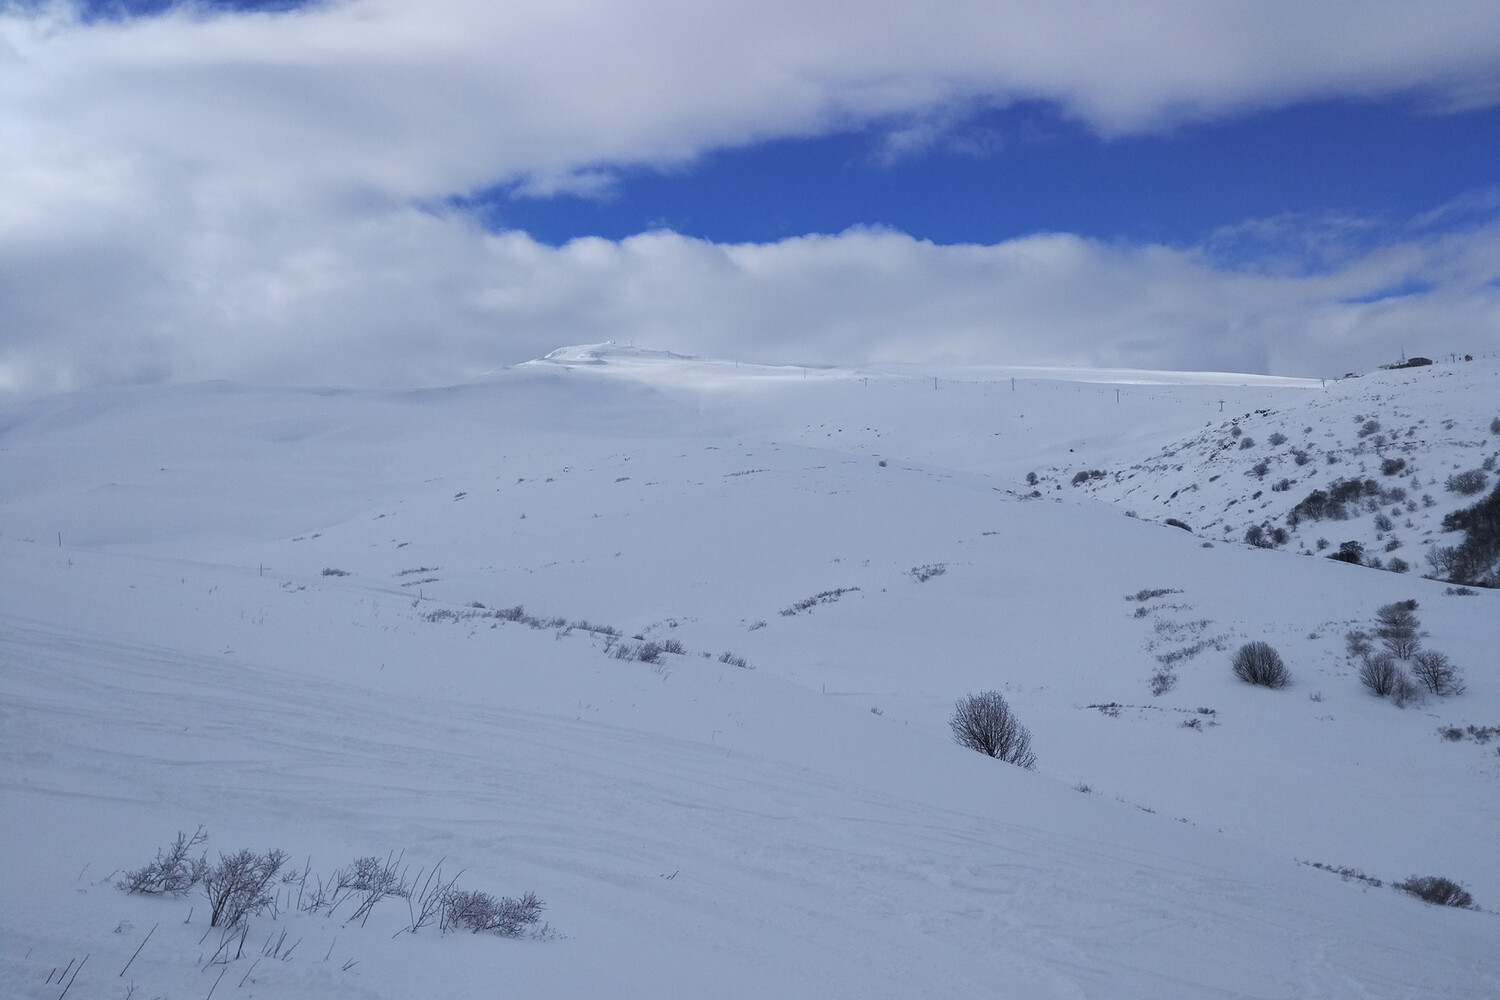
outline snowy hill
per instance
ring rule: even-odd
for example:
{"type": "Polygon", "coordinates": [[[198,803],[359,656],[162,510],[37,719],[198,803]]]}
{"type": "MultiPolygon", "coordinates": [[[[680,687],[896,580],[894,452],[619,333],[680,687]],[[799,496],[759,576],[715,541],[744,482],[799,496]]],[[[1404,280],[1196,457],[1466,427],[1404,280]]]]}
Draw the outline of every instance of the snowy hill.
{"type": "Polygon", "coordinates": [[[1500,734],[1497,591],[1466,593],[1416,575],[1443,514],[1471,501],[1441,487],[1451,472],[1485,468],[1500,373],[1482,361],[1331,383],[1250,376],[901,367],[867,370],[760,366],[591,344],[446,390],[362,392],[200,385],[84,392],[15,406],[0,415],[0,845],[0,994],[54,998],[64,967],[74,996],[142,996],[409,997],[418,995],[936,997],[1492,997],[1500,987],[1500,873],[1494,862],[1500,734]],[[238,848],[281,848],[316,879],[369,855],[461,878],[460,888],[541,896],[550,932],[540,938],[411,932],[408,901],[385,899],[362,921],[304,906],[308,880],[277,888],[278,912],[250,916],[242,947],[208,926],[202,889],[178,899],[124,894],[113,882],[202,824],[210,863],[238,848]],[[1344,638],[1389,602],[1416,599],[1425,638],[1464,670],[1467,692],[1399,707],[1364,690],[1344,638]],[[956,746],[947,725],[955,700],[998,689],[1035,738],[1030,772],[956,746]],[[1356,474],[1407,494],[1336,523],[1302,521],[1277,552],[1241,543],[1250,524],[1280,525],[1305,494],[1356,474]],[[1271,642],[1291,667],[1289,688],[1251,688],[1230,673],[1232,652],[1250,639],[1271,642]],[[1404,575],[1292,554],[1323,536],[1379,554],[1396,537],[1413,569],[1404,575]],[[1466,883],[1482,910],[1430,907],[1388,885],[1417,873],[1466,883]]]}
{"type": "Polygon", "coordinates": [[[1354,546],[1361,564],[1403,572],[1431,573],[1427,549],[1454,545],[1456,536],[1443,537],[1442,518],[1477,501],[1492,489],[1500,473],[1500,378],[1494,358],[1479,362],[1376,372],[1362,378],[1341,380],[1310,399],[1236,414],[1124,465],[1098,473],[1074,463],[1051,467],[1038,479],[1056,491],[1070,486],[1154,519],[1176,518],[1206,536],[1326,555],[1354,546]]]}

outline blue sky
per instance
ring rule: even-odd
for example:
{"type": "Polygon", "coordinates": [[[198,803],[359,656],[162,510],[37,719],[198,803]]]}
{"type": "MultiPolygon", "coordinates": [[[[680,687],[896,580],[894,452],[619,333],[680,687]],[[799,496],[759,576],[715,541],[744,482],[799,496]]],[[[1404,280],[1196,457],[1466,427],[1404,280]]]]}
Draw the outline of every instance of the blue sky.
{"type": "Polygon", "coordinates": [[[836,0],[342,0],[326,3],[0,0],[0,306],[0,395],[27,395],[90,385],[218,377],[345,384],[425,384],[455,381],[568,344],[614,339],[754,361],[866,364],[895,360],[1212,369],[1314,375],[1364,369],[1406,354],[1500,351],[1500,5],[1461,0],[1312,3],[1291,0],[933,1],[921,8],[836,0]]]}
{"type": "Polygon", "coordinates": [[[855,131],[813,138],[783,139],[712,153],[674,170],[626,170],[612,189],[600,197],[517,198],[504,186],[465,200],[495,228],[516,227],[552,244],[591,234],[617,239],[654,227],[723,242],[768,241],[811,232],[836,233],[857,225],[885,226],[938,243],[988,243],[1037,232],[1064,231],[1092,237],[1192,245],[1244,220],[1286,215],[1357,217],[1394,225],[1500,182],[1500,108],[1445,115],[1423,112],[1418,101],[1400,97],[1379,101],[1323,101],[1179,127],[1164,134],[1103,138],[1059,115],[1056,106],[1038,102],[977,113],[926,147],[891,160],[879,122],[855,131]]]}

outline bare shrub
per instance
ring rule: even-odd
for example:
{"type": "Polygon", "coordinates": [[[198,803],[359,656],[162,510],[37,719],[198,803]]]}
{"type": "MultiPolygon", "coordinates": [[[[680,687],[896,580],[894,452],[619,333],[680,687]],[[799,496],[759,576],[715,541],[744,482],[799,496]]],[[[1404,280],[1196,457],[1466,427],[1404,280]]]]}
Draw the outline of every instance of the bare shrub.
{"type": "Polygon", "coordinates": [[[1404,676],[1393,656],[1388,653],[1381,653],[1373,655],[1365,655],[1359,670],[1359,677],[1362,683],[1378,697],[1386,697],[1394,691],[1399,677],[1404,676]]]}
{"type": "Polygon", "coordinates": [[[1465,688],[1461,672],[1449,659],[1445,654],[1434,650],[1424,650],[1414,654],[1414,664],[1411,670],[1412,676],[1434,695],[1443,696],[1462,694],[1465,688]]]}
{"type": "Polygon", "coordinates": [[[1393,883],[1394,887],[1422,899],[1431,904],[1465,908],[1474,907],[1474,900],[1471,894],[1459,884],[1447,878],[1438,876],[1414,876],[1403,882],[1393,883]]]}
{"type": "Polygon", "coordinates": [[[357,859],[335,876],[335,888],[362,894],[359,904],[347,922],[359,919],[363,925],[376,903],[388,896],[403,898],[410,896],[411,890],[400,870],[401,858],[389,855],[383,860],[374,855],[357,859]]]}
{"type": "Polygon", "coordinates": [[[409,925],[407,929],[412,934],[442,917],[447,900],[454,891],[454,885],[459,875],[455,875],[444,881],[441,861],[427,875],[424,881],[421,871],[413,882],[411,890],[406,896],[409,909],[409,925]]]}
{"type": "Polygon", "coordinates": [[[182,896],[203,880],[208,870],[206,857],[190,858],[189,854],[196,847],[206,842],[208,836],[201,824],[191,838],[180,830],[172,844],[163,850],[158,850],[156,858],[152,863],[127,873],[116,884],[118,888],[133,893],[182,896]]]}
{"type": "Polygon", "coordinates": [[[1240,647],[1233,658],[1232,669],[1236,677],[1251,684],[1273,688],[1282,688],[1290,682],[1290,674],[1277,651],[1266,642],[1254,641],[1240,647]]]}
{"type": "Polygon", "coordinates": [[[221,854],[219,862],[205,873],[202,882],[210,907],[210,927],[234,927],[250,915],[254,915],[274,906],[274,898],[269,891],[286,860],[286,855],[276,848],[260,855],[246,848],[227,856],[221,854]]]}
{"type": "Polygon", "coordinates": [[[468,930],[472,932],[493,931],[505,937],[516,937],[539,921],[544,904],[534,893],[528,892],[518,899],[507,897],[496,898],[485,892],[462,890],[449,890],[443,904],[440,925],[441,930],[468,930]]]}
{"type": "Polygon", "coordinates": [[[686,650],[683,644],[678,640],[674,638],[669,638],[662,641],[661,646],[661,652],[679,655],[686,655],[686,650]]]}
{"type": "Polygon", "coordinates": [[[718,658],[720,662],[744,669],[749,669],[746,659],[742,656],[738,656],[728,651],[724,651],[718,658]]]}
{"type": "Polygon", "coordinates": [[[1408,659],[1416,652],[1420,645],[1418,634],[1420,623],[1415,613],[1417,602],[1408,600],[1384,605],[1379,608],[1377,614],[1377,634],[1388,651],[1397,658],[1408,659]]]}
{"type": "Polygon", "coordinates": [[[1168,666],[1161,666],[1152,676],[1150,680],[1150,686],[1153,696],[1159,696],[1170,691],[1178,679],[1176,674],[1168,666]]]}
{"type": "Polygon", "coordinates": [[[1399,708],[1404,708],[1409,704],[1420,704],[1423,699],[1423,692],[1420,686],[1403,670],[1398,670],[1391,696],[1393,703],[1399,708]]]}
{"type": "Polygon", "coordinates": [[[967,696],[956,703],[950,724],[955,741],[964,746],[1027,769],[1034,769],[1036,758],[1031,749],[1031,733],[1017,719],[1001,694],[995,690],[967,696]]]}

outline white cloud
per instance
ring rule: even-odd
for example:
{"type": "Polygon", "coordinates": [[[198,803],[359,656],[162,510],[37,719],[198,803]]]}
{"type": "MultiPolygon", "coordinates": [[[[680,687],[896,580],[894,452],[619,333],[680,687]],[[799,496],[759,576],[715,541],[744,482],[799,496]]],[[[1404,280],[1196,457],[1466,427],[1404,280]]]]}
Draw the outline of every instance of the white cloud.
{"type": "MultiPolygon", "coordinates": [[[[940,139],[956,106],[1028,98],[1048,99],[1108,135],[1311,97],[1421,91],[1438,104],[1500,100],[1500,6],[1486,0],[1298,2],[939,0],[920,5],[823,0],[547,0],[338,0],[283,14],[208,14],[185,8],[166,17],[84,23],[60,0],[38,7],[0,3],[0,391],[26,392],[96,380],[222,376],[345,382],[434,380],[577,340],[626,337],[743,356],[848,360],[905,355],[1312,369],[1332,363],[1298,322],[1334,330],[1352,314],[1333,286],[1389,264],[1358,253],[1319,278],[1244,275],[1210,266],[1203,255],[1041,236],[992,247],[931,247],[892,233],[860,232],[750,247],[717,247],[666,234],[548,249],[517,235],[486,236],[460,218],[414,209],[498,183],[526,193],[606,193],[615,167],[687,161],[713,148],[882,120],[904,122],[890,149],[940,139]]],[[[1413,301],[1362,305],[1362,338],[1384,351],[1402,323],[1433,319],[1446,331],[1494,329],[1494,288],[1463,273],[1413,301]]],[[[1437,246],[1413,236],[1402,246],[1432,270],[1437,246]]],[[[1458,241],[1493,250],[1492,230],[1470,227],[1458,241]]]]}
{"type": "Polygon", "coordinates": [[[486,234],[463,217],[398,208],[342,220],[317,218],[265,228],[254,241],[199,236],[185,243],[165,224],[152,258],[131,258],[122,247],[92,263],[67,256],[40,262],[5,294],[7,314],[26,318],[42,335],[8,339],[0,353],[0,391],[29,392],[93,382],[224,377],[252,381],[379,385],[440,384],[536,356],[563,344],[615,340],[690,353],[779,362],[846,363],[931,359],[1023,364],[1079,364],[1335,375],[1411,354],[1500,351],[1500,224],[1390,243],[1313,274],[1253,272],[1216,265],[1205,250],[1107,244],[1067,235],[1038,235],[991,246],[938,246],[895,232],[863,230],[763,244],[721,245],[658,231],[617,242],[590,237],[553,249],[518,233],[486,234]]]}

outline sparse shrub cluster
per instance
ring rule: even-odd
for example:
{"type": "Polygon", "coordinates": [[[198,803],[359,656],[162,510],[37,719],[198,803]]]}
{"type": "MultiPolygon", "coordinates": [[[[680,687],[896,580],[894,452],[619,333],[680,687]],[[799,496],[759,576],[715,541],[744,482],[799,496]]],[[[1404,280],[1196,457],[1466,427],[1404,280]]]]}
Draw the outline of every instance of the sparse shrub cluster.
{"type": "Polygon", "coordinates": [[[466,607],[456,610],[441,608],[420,615],[421,620],[433,623],[448,621],[458,623],[480,620],[502,621],[525,625],[534,629],[552,628],[568,631],[578,630],[608,637],[618,637],[621,633],[615,628],[605,625],[594,625],[583,619],[571,621],[563,617],[542,618],[528,613],[522,605],[497,609],[489,609],[481,602],[473,602],[466,607]]]}
{"type": "Polygon", "coordinates": [[[1360,658],[1359,677],[1362,684],[1378,697],[1390,697],[1399,707],[1420,700],[1425,692],[1440,697],[1460,695],[1466,689],[1461,671],[1442,652],[1421,649],[1420,622],[1415,613],[1418,605],[1413,599],[1384,605],[1378,609],[1376,633],[1384,649],[1378,653],[1373,650],[1369,634],[1361,630],[1353,630],[1345,637],[1350,656],[1360,658]],[[1403,661],[1411,662],[1410,672],[1402,665],[1403,661]]]}
{"type": "Polygon", "coordinates": [[[1031,748],[1031,735],[1028,729],[1020,723],[1001,694],[995,690],[967,696],[956,703],[950,722],[954,740],[963,746],[1027,769],[1035,768],[1036,757],[1031,748]]]}
{"type": "Polygon", "coordinates": [[[935,577],[940,576],[946,573],[947,567],[945,563],[935,563],[933,564],[926,564],[912,568],[908,573],[919,582],[925,582],[935,577]]]}
{"type": "Polygon", "coordinates": [[[1099,479],[1105,477],[1106,473],[1101,470],[1089,470],[1076,473],[1071,480],[1071,485],[1076,487],[1085,483],[1093,479],[1099,479]]]}
{"type": "Polygon", "coordinates": [[[504,937],[519,937],[527,928],[539,922],[544,903],[529,891],[518,899],[507,897],[497,898],[483,891],[453,890],[445,895],[441,909],[440,931],[467,930],[471,932],[492,931],[504,937]]]}
{"type": "Polygon", "coordinates": [[[1247,530],[1245,536],[1246,543],[1259,548],[1275,548],[1286,544],[1291,539],[1286,529],[1279,526],[1257,525],[1251,525],[1247,530]]]}
{"type": "Polygon", "coordinates": [[[1326,519],[1335,520],[1347,520],[1350,515],[1349,506],[1367,498],[1382,499],[1383,493],[1379,483],[1373,479],[1348,478],[1336,480],[1325,489],[1314,489],[1288,513],[1287,522],[1294,527],[1304,520],[1317,521],[1326,519]]]}
{"type": "Polygon", "coordinates": [[[1278,652],[1266,642],[1253,641],[1242,645],[1233,658],[1232,669],[1235,676],[1250,684],[1272,688],[1281,688],[1290,683],[1290,674],[1278,652]]]}
{"type": "Polygon", "coordinates": [[[237,937],[242,945],[248,917],[269,911],[277,915],[282,904],[303,912],[333,915],[346,901],[356,902],[345,923],[365,922],[378,901],[393,897],[407,900],[410,920],[403,929],[413,933],[437,921],[441,930],[491,931],[515,938],[537,924],[545,904],[531,891],[516,899],[456,888],[457,876],[444,880],[440,864],[408,881],[400,856],[358,858],[326,879],[311,873],[311,863],[301,871],[283,872],[287,856],[278,849],[260,853],[245,849],[220,857],[219,863],[210,865],[205,856],[190,858],[191,851],[208,840],[201,826],[191,838],[180,831],[171,846],[158,851],[156,861],[126,874],[116,886],[128,892],[182,896],[195,887],[201,888],[209,903],[210,926],[227,931],[219,949],[223,951],[237,937]]]}

